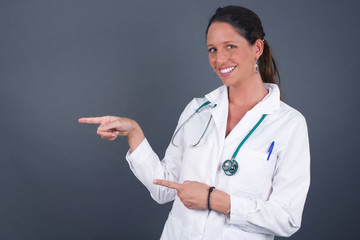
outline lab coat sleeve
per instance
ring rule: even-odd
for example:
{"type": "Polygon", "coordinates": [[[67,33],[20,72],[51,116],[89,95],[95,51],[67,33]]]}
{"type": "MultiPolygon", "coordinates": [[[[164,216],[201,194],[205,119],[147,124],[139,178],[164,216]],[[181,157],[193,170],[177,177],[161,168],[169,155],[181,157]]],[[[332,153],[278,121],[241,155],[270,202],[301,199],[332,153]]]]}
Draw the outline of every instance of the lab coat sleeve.
{"type": "MultiPolygon", "coordinates": [[[[126,158],[133,173],[145,186],[149,190],[150,194],[155,201],[162,204],[174,200],[176,194],[176,190],[153,184],[153,179],[164,179],[169,181],[178,182],[182,160],[182,149],[176,147],[171,144],[167,148],[164,159],[161,161],[154,151],[152,149],[147,139],[144,139],[142,143],[131,153],[128,151],[126,158]]],[[[188,116],[194,103],[194,101],[190,102],[181,115],[179,121],[177,128],[188,116]]]]}
{"type": "Polygon", "coordinates": [[[239,196],[230,196],[231,204],[231,215],[228,224],[233,224],[242,229],[249,232],[269,234],[286,237],[290,236],[300,228],[302,215],[303,210],[310,182],[310,158],[308,134],[305,120],[302,116],[294,121],[288,135],[287,144],[279,154],[274,172],[272,186],[272,191],[267,201],[256,199],[251,199],[239,196]]]}

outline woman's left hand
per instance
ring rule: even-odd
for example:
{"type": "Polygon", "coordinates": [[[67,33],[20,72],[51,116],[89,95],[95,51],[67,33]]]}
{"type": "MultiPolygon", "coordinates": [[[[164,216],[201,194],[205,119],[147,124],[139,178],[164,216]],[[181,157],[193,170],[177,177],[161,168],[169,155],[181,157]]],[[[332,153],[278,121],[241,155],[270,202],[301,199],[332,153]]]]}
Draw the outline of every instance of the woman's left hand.
{"type": "Polygon", "coordinates": [[[185,206],[190,209],[207,209],[208,207],[208,200],[209,186],[203,183],[195,181],[186,181],[182,184],[177,183],[165,180],[157,179],[152,182],[155,184],[163,186],[177,190],[177,194],[185,206]]]}

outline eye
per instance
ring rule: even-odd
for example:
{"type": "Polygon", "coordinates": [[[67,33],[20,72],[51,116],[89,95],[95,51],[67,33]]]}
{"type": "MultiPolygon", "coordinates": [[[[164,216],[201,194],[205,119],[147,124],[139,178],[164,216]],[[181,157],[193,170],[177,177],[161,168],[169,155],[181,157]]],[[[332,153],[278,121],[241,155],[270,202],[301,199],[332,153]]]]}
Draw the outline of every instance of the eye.
{"type": "Polygon", "coordinates": [[[209,48],[208,51],[209,53],[213,53],[216,52],[216,48],[209,48]]]}
{"type": "Polygon", "coordinates": [[[232,49],[237,48],[233,45],[229,45],[228,44],[227,49],[232,49]]]}

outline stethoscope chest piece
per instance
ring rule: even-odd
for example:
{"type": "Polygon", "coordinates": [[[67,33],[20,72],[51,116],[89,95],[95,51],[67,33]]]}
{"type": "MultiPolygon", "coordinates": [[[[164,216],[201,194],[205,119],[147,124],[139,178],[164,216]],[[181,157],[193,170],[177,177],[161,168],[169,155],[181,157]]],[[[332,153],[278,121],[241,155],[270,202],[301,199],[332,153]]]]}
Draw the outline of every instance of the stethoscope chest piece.
{"type": "Polygon", "coordinates": [[[223,162],[222,167],[222,168],[224,172],[227,176],[231,176],[235,174],[237,172],[238,168],[238,164],[236,160],[227,160],[223,162]]]}

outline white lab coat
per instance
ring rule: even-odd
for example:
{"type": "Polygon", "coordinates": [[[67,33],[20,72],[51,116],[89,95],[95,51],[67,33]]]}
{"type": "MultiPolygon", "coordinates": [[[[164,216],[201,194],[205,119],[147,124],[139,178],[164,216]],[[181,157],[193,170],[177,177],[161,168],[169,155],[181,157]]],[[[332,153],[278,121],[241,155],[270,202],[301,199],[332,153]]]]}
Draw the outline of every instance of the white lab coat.
{"type": "Polygon", "coordinates": [[[304,117],[297,111],[281,101],[278,87],[274,84],[264,84],[269,92],[267,96],[247,113],[225,138],[228,111],[228,95],[226,86],[222,86],[202,98],[197,98],[191,101],[182,113],[178,123],[178,127],[203,103],[207,101],[218,105],[214,108],[206,107],[193,117],[179,132],[174,139],[175,143],[184,147],[178,148],[170,144],[162,161],[158,157],[145,139],[132,153],[128,152],[126,157],[133,172],[140,181],[147,187],[153,199],[159,203],[164,203],[174,200],[173,206],[165,225],[161,239],[166,240],[219,240],[223,239],[264,240],[274,239],[274,235],[283,236],[290,236],[300,228],[302,213],[310,181],[310,158],[307,128],[304,117]],[[186,180],[199,181],[230,194],[231,208],[230,219],[226,218],[223,213],[212,210],[192,210],[185,207],[176,194],[175,190],[152,184],[153,179],[164,179],[181,183],[186,180]],[[226,176],[221,167],[224,160],[230,159],[239,144],[258,121],[263,114],[269,114],[241,148],[236,158],[239,165],[239,171],[233,176],[226,176]],[[205,135],[198,146],[194,148],[188,146],[198,141],[208,122],[211,113],[213,118],[205,135]],[[269,147],[274,140],[276,142],[269,160],[267,160],[269,147]]]}

